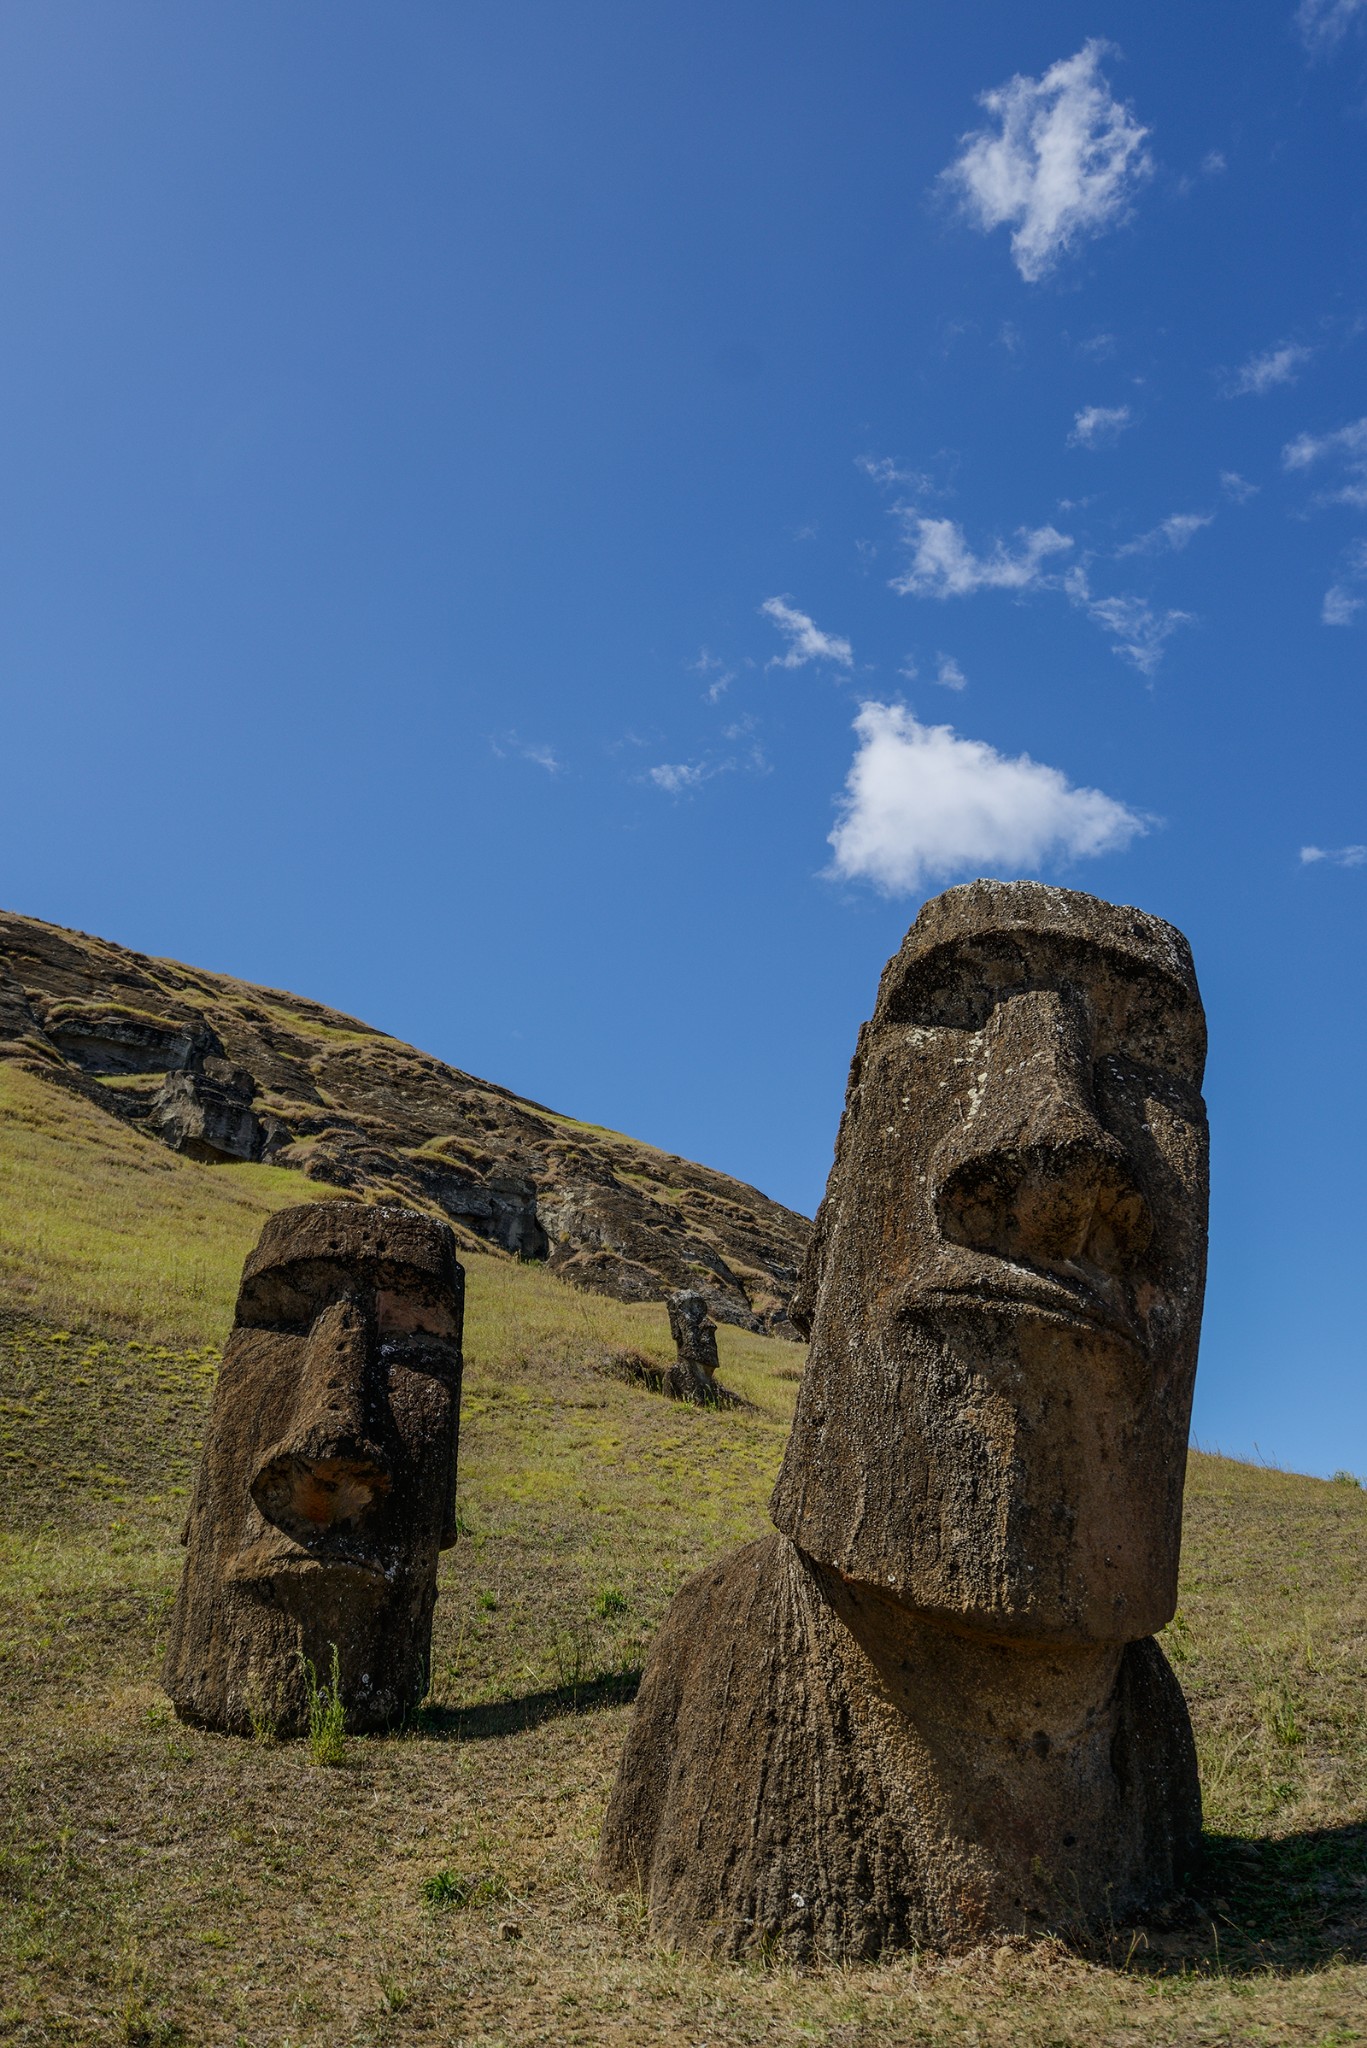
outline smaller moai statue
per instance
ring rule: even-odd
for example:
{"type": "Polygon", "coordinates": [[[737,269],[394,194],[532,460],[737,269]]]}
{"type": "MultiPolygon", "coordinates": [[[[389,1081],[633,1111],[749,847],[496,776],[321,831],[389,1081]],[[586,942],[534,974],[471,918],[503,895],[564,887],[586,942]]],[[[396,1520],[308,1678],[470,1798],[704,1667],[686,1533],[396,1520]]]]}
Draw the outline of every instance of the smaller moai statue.
{"type": "Polygon", "coordinates": [[[716,1377],[719,1366],[716,1325],[709,1313],[705,1296],[694,1290],[679,1290],[668,1296],[666,1303],[671,1334],[676,1347],[677,1365],[671,1377],[676,1398],[715,1403],[723,1396],[716,1377]]]}
{"type": "Polygon", "coordinates": [[[439,1551],[454,1542],[464,1279],[449,1226],[413,1212],[337,1200],[282,1211],[268,1221],[246,1265],[210,1413],[202,1460],[184,1534],[187,1553],[164,1666],[165,1689],[183,1720],[243,1734],[266,1723],[284,1735],[308,1724],[308,1668],[330,1680],[334,1655],[348,1727],[358,1731],[392,1725],[418,1704],[426,1690],[439,1551]]]}

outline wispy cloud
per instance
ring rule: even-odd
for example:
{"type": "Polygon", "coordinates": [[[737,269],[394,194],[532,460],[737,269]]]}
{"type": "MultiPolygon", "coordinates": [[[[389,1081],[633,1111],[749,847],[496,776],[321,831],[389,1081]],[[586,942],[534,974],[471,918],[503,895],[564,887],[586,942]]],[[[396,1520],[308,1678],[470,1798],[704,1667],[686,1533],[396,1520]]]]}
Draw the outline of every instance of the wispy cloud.
{"type": "Polygon", "coordinates": [[[1350,626],[1367,601],[1362,589],[1367,582],[1367,542],[1358,541],[1347,550],[1342,560],[1338,577],[1325,594],[1321,614],[1322,623],[1333,626],[1350,626]]]}
{"type": "Polygon", "coordinates": [[[717,703],[735,678],[736,671],[704,647],[694,662],[687,664],[690,670],[704,679],[706,686],[703,694],[708,703],[717,703]]]}
{"type": "Polygon", "coordinates": [[[1043,864],[1120,850],[1147,829],[1144,818],[1099,790],[1072,787],[1062,772],[1023,755],[1007,758],[986,742],[961,737],[949,725],[925,726],[904,705],[866,702],[853,723],[858,743],[831,835],[834,875],[868,881],[887,894],[912,893],[929,882],[958,874],[1039,869],[1043,864]]]}
{"type": "Polygon", "coordinates": [[[1130,594],[1099,598],[1092,592],[1086,571],[1080,566],[1071,569],[1064,579],[1064,588],[1071,601],[1117,643],[1112,651],[1148,677],[1159,667],[1168,637],[1181,626],[1194,623],[1193,615],[1179,609],[1157,610],[1144,599],[1130,594]]]}
{"type": "Polygon", "coordinates": [[[1138,555],[1151,555],[1166,552],[1179,552],[1186,547],[1197,532],[1213,523],[1213,515],[1183,513],[1171,515],[1154,528],[1117,548],[1115,552],[1117,559],[1138,555]]]}
{"type": "Polygon", "coordinates": [[[1341,39],[1355,20],[1362,17],[1367,0],[1302,0],[1296,11],[1295,21],[1309,50],[1314,54],[1322,54],[1333,48],[1341,39]]]}
{"type": "Polygon", "coordinates": [[[647,770],[648,779],[658,787],[673,795],[677,795],[697,786],[717,771],[700,762],[662,763],[647,770]]]}
{"type": "Polygon", "coordinates": [[[788,642],[785,652],[772,658],[768,665],[789,669],[799,668],[813,661],[827,661],[849,670],[854,663],[851,642],[844,637],[823,632],[809,616],[793,607],[785,597],[770,597],[759,608],[776,626],[788,642]]]}
{"type": "Polygon", "coordinates": [[[524,759],[552,774],[562,772],[563,764],[549,746],[523,741],[514,730],[490,737],[490,748],[498,759],[513,756],[524,759]]]}
{"type": "Polygon", "coordinates": [[[1349,480],[1328,494],[1330,501],[1344,503],[1360,508],[1367,508],[1367,416],[1325,435],[1316,437],[1306,432],[1287,444],[1283,451],[1283,465],[1288,470],[1307,469],[1326,459],[1338,458],[1343,461],[1349,480]]]}
{"type": "Polygon", "coordinates": [[[1236,503],[1245,503],[1259,492],[1260,486],[1250,482],[1237,472],[1226,470],[1221,472],[1220,479],[1221,487],[1236,503]]]}
{"type": "Polygon", "coordinates": [[[1249,395],[1260,396],[1281,385],[1294,383],[1300,371],[1313,355],[1313,349],[1300,344],[1289,343],[1253,355],[1225,378],[1223,396],[1234,397],[1249,395]]]}
{"type": "Polygon", "coordinates": [[[855,457],[855,467],[883,488],[905,488],[917,495],[925,495],[933,490],[932,480],[924,473],[901,467],[893,457],[878,457],[866,454],[855,457]]]}
{"type": "Polygon", "coordinates": [[[758,722],[752,714],[746,714],[723,728],[723,735],[737,750],[727,754],[713,753],[691,760],[659,763],[646,770],[643,779],[669,795],[677,797],[689,794],[714,778],[733,774],[764,775],[772,771],[758,736],[758,722]]]}
{"type": "Polygon", "coordinates": [[[1343,867],[1355,867],[1367,865],[1367,845],[1349,845],[1334,849],[1327,849],[1308,844],[1300,849],[1300,859],[1303,865],[1324,862],[1343,867]]]}
{"type": "Polygon", "coordinates": [[[962,691],[967,687],[968,679],[957,660],[952,656],[941,653],[937,655],[937,664],[934,680],[937,685],[955,691],[962,691]]]}
{"type": "Polygon", "coordinates": [[[1342,584],[1334,584],[1326,591],[1322,604],[1321,617],[1322,623],[1332,626],[1350,626],[1365,602],[1363,597],[1342,584]]]}
{"type": "Polygon", "coordinates": [[[1131,409],[1127,404],[1116,407],[1088,406],[1076,412],[1073,428],[1067,438],[1067,445],[1091,449],[1112,445],[1132,422],[1131,409]]]}
{"type": "MultiPolygon", "coordinates": [[[[1091,589],[1087,568],[1079,562],[1062,573],[1050,568],[1051,558],[1073,548],[1073,539],[1050,526],[1019,530],[1014,549],[998,540],[986,555],[975,554],[957,522],[905,513],[903,519],[911,552],[910,563],[890,586],[900,594],[943,599],[969,596],[987,588],[1020,592],[1034,588],[1061,591],[1116,643],[1113,650],[1145,675],[1152,675],[1160,663],[1167,640],[1182,625],[1195,623],[1191,614],[1177,609],[1159,610],[1137,595],[1099,596],[1091,589]]],[[[1143,536],[1144,549],[1183,546],[1200,524],[1208,523],[1206,515],[1175,515],[1151,536],[1143,536]]],[[[1141,552],[1134,543],[1122,552],[1141,552]]]]}
{"type": "Polygon", "coordinates": [[[912,551],[910,565],[891,585],[899,594],[926,595],[942,598],[968,595],[983,588],[1025,590],[1042,578],[1044,562],[1052,555],[1072,548],[1072,539],[1048,525],[1035,529],[1018,529],[1018,546],[1013,551],[998,540],[989,555],[977,556],[969,547],[961,527],[955,521],[908,514],[905,521],[907,537],[912,551]]]}
{"type": "Polygon", "coordinates": [[[1012,254],[1021,277],[1032,283],[1043,278],[1078,241],[1098,235],[1127,218],[1137,185],[1154,167],[1143,145],[1148,132],[1113,95],[1099,67],[1109,45],[1093,38],[1074,56],[1054,64],[1039,80],[1018,74],[1001,87],[980,95],[979,103],[997,124],[964,136],[962,153],[940,176],[972,224],[984,232],[1010,225],[1012,254]]]}

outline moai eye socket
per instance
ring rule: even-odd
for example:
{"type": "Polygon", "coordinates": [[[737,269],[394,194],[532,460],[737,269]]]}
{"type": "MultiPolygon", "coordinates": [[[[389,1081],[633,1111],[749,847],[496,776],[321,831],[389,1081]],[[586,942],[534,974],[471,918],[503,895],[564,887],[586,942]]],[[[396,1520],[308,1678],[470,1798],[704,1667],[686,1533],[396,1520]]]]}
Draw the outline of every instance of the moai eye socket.
{"type": "Polygon", "coordinates": [[[453,1339],[458,1334],[455,1316],[447,1303],[435,1300],[424,1293],[396,1286],[388,1287],[380,1286],[375,1291],[375,1310],[377,1331],[381,1337],[411,1335],[453,1339]]]}

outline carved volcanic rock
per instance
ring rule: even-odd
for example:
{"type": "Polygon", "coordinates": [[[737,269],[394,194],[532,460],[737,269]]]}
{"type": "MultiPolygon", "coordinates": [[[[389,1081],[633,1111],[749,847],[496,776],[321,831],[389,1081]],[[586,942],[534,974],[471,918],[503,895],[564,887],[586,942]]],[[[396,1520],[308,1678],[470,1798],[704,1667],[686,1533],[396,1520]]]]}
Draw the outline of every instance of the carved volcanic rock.
{"type": "Polygon", "coordinates": [[[427,1688],[438,1552],[456,1541],[455,1490],[461,1383],[464,1280],[449,1225],[403,1210],[333,1200],[276,1213],[245,1263],[233,1330],[225,1349],[185,1533],[187,1553],[162,1675],[181,1718],[239,1734],[264,1722],[284,1733],[303,1732],[310,1718],[304,1666],[328,1684],[332,1657],[349,1727],[387,1727],[416,1705],[427,1688]]]}
{"type": "Polygon", "coordinates": [[[111,943],[14,914],[0,913],[0,1057],[12,1058],[203,1161],[257,1158],[371,1199],[416,1206],[447,1219],[464,1248],[541,1260],[575,1286],[629,1300],[661,1300],[677,1289],[696,1289],[717,1321],[794,1336],[787,1314],[810,1227],[807,1220],[727,1176],[562,1115],[449,1066],[354,1019],[299,997],[135,953],[111,943]]]}
{"type": "Polygon", "coordinates": [[[1200,1796],[1186,1703],[1154,1637],[1175,1612],[1183,1478],[1204,1283],[1207,1192],[1204,1021],[1188,946],[1175,929],[1141,912],[1041,884],[977,882],[928,902],[884,975],[873,1017],[860,1033],[832,1170],[792,1313],[813,1338],[771,1514],[778,1530],[685,1585],[654,1641],[600,1843],[607,1881],[640,1888],[656,1931],[677,1944],[856,1957],[915,1943],[955,1946],[994,1933],[1122,1920],[1165,1900],[1186,1881],[1200,1843],[1200,1796]]]}

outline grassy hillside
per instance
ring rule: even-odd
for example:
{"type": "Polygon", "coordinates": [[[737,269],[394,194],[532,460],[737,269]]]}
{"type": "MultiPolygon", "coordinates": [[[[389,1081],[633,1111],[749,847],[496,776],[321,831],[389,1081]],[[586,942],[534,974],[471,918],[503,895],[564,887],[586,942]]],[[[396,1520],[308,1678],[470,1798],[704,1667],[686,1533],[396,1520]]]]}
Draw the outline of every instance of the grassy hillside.
{"type": "MultiPolygon", "coordinates": [[[[807,1242],[809,1221],[732,1177],[517,1096],[312,1000],[166,960],[154,960],[98,938],[0,910],[0,1059],[83,1095],[112,1121],[158,1137],[173,1151],[201,1160],[285,1164],[318,1194],[347,1189],[370,1200],[395,1200],[445,1217],[465,1250],[543,1258],[562,1281],[626,1302],[663,1301],[675,1287],[699,1288],[719,1322],[793,1338],[786,1311],[807,1242]]],[[[127,1163],[138,1157],[107,1134],[93,1145],[127,1163]]],[[[238,1186],[268,1199],[271,1181],[238,1176],[238,1186]]],[[[92,1163],[98,1188],[106,1183],[103,1160],[92,1163]]],[[[148,1246],[154,1272],[165,1246],[148,1246]]]]}
{"type": "Polygon", "coordinates": [[[685,1410],[603,1375],[598,1362],[615,1345],[670,1355],[663,1309],[571,1292],[540,1270],[472,1256],[459,1545],[444,1558],[430,1704],[401,1738],[350,1741],[342,1769],[314,1768],[303,1745],[259,1746],[180,1728],[159,1694],[156,1668],[181,1559],[176,1536],[240,1263],[265,1214],[302,1193],[297,1176],[265,1167],[194,1165],[39,1077],[0,1065],[0,1708],[0,2041],[248,2044],[761,2043],[1345,2043],[1367,2039],[1367,1502],[1360,1489],[1197,1457],[1189,1486],[1181,1613],[1166,1637],[1196,1716],[1211,1839],[1208,1897],[1171,1926],[1119,1930],[1084,1954],[1057,1943],[1005,1944],[953,1963],[914,1957],[848,1971],[704,1966],[655,1946],[632,1901],[603,1896],[591,1880],[594,1842],[647,1637],[683,1576],[762,1527],[802,1354],[792,1345],[722,1329],[723,1378],[753,1404],[725,1414],[685,1410]]]}

